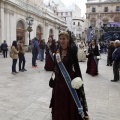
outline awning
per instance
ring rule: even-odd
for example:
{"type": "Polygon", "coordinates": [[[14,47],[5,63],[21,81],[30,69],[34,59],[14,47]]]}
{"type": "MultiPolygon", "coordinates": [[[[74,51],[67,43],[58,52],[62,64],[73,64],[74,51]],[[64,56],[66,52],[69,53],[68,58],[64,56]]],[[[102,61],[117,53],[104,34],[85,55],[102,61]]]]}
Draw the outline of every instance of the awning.
{"type": "Polygon", "coordinates": [[[108,24],[113,25],[120,26],[120,22],[108,22],[108,24]]]}

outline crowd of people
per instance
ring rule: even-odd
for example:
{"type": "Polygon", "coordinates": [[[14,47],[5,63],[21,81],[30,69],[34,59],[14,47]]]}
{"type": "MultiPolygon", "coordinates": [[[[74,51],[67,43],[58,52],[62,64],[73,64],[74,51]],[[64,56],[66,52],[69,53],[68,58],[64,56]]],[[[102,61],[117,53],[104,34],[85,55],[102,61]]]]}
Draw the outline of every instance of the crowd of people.
{"type": "Polygon", "coordinates": [[[23,72],[28,70],[25,69],[25,62],[26,62],[25,58],[25,54],[24,45],[22,40],[18,40],[20,41],[13,41],[10,52],[11,55],[10,55],[13,61],[12,64],[12,74],[16,75],[18,72],[16,69],[16,66],[18,58],[19,58],[19,72],[23,72]]]}
{"type": "MultiPolygon", "coordinates": [[[[78,113],[78,109],[71,93],[69,90],[68,84],[66,82],[67,77],[63,75],[61,70],[58,64],[58,56],[56,56],[59,52],[60,62],[62,62],[65,67],[65,69],[70,77],[71,81],[75,78],[78,77],[83,81],[81,70],[79,66],[79,62],[83,62],[87,60],[87,66],[86,73],[87,73],[93,76],[98,75],[98,67],[99,61],[101,58],[101,54],[103,53],[107,54],[107,66],[113,66],[113,69],[114,77],[111,81],[116,83],[119,79],[120,56],[120,41],[118,40],[108,43],[110,44],[103,43],[105,44],[99,44],[93,39],[86,47],[86,44],[82,41],[80,44],[76,45],[73,40],[71,33],[63,31],[59,35],[59,41],[55,41],[52,36],[49,37],[47,42],[46,44],[44,40],[37,41],[39,40],[35,37],[31,42],[32,62],[32,68],[37,68],[37,65],[36,60],[45,61],[45,64],[44,69],[47,71],[53,71],[55,75],[54,82],[54,86],[52,90],[52,96],[51,100],[50,105],[52,116],[52,120],[68,120],[66,119],[73,120],[88,120],[89,118],[87,104],[86,98],[85,96],[84,85],[74,91],[77,93],[78,98],[81,103],[83,109],[84,118],[78,113]],[[63,98],[64,95],[64,100],[63,98]]],[[[25,69],[25,62],[26,64],[24,45],[22,40],[17,40],[19,41],[13,41],[10,51],[10,55],[13,61],[12,64],[12,74],[15,75],[17,74],[16,67],[17,61],[19,58],[19,72],[23,72],[28,70],[25,69]]],[[[8,46],[5,40],[4,42],[1,46],[3,53],[3,58],[7,57],[8,46]]]]}

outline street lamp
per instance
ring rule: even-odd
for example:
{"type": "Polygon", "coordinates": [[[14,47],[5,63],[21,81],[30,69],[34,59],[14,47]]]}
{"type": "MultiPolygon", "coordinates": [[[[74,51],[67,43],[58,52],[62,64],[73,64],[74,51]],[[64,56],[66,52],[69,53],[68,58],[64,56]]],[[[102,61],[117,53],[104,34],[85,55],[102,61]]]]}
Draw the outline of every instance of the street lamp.
{"type": "Polygon", "coordinates": [[[30,44],[30,32],[32,32],[33,31],[32,26],[34,19],[35,18],[33,18],[29,16],[29,17],[26,18],[27,26],[28,24],[27,30],[29,33],[29,46],[30,44]]]}

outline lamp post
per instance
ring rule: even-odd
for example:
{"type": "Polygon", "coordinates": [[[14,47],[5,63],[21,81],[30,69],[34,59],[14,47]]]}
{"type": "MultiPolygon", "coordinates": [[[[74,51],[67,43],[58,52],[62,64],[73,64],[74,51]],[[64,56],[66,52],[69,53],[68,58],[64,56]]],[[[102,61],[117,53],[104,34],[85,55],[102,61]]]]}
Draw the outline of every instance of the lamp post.
{"type": "Polygon", "coordinates": [[[30,32],[32,32],[33,31],[32,26],[34,19],[35,18],[33,18],[29,16],[29,17],[26,18],[27,26],[28,24],[27,30],[29,33],[29,46],[30,44],[30,32]]]}

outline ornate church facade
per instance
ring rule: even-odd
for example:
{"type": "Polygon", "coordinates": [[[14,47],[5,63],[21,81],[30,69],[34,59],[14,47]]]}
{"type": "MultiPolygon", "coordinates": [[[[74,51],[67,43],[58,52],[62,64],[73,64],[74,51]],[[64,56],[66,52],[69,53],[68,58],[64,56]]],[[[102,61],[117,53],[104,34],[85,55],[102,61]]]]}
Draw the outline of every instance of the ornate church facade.
{"type": "Polygon", "coordinates": [[[120,22],[120,0],[113,0],[115,1],[109,0],[87,0],[90,2],[86,3],[86,28],[85,30],[91,26],[94,28],[95,35],[99,37],[98,38],[102,36],[103,35],[103,31],[101,27],[104,23],[111,22],[120,22]]]}
{"type": "Polygon", "coordinates": [[[5,39],[10,47],[10,44],[11,46],[13,40],[17,40],[22,39],[24,40],[25,45],[29,45],[29,38],[28,25],[26,19],[27,17],[31,17],[34,19],[33,22],[32,27],[31,25],[32,30],[30,33],[30,39],[36,37],[39,39],[45,39],[45,41],[47,41],[49,36],[53,36],[53,38],[57,40],[58,38],[59,28],[60,26],[61,30],[66,30],[66,22],[62,19],[60,18],[56,15],[48,11],[45,7],[43,3],[43,0],[1,0],[0,3],[0,43],[2,43],[5,39]]]}

